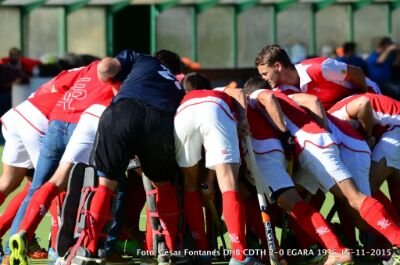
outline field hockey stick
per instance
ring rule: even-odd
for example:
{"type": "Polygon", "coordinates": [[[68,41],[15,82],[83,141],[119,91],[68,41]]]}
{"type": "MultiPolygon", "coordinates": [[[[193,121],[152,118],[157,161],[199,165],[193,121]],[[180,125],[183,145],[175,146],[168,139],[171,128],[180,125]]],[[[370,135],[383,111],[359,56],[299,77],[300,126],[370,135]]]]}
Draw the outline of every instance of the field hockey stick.
{"type": "Polygon", "coordinates": [[[261,176],[258,169],[255,158],[250,137],[251,136],[245,136],[245,147],[247,147],[247,154],[245,154],[245,160],[249,170],[252,176],[255,180],[256,187],[257,191],[257,195],[260,207],[262,219],[264,226],[266,234],[268,245],[270,265],[278,265],[280,264],[278,256],[278,252],[275,243],[275,238],[269,214],[267,212],[267,203],[263,192],[261,188],[261,176]]]}
{"type": "MultiPolygon", "coordinates": [[[[289,228],[288,220],[289,222],[288,216],[286,212],[283,212],[282,224],[281,241],[281,247],[282,249],[286,249],[286,244],[288,236],[289,228]]],[[[293,176],[294,156],[290,156],[288,160],[287,158],[287,171],[290,177],[294,177],[293,176]]]]}

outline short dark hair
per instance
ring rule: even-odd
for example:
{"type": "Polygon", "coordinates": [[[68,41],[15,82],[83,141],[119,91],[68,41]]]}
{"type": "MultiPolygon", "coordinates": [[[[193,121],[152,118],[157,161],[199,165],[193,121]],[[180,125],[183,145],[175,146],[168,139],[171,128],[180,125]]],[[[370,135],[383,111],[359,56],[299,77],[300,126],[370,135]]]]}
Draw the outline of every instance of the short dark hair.
{"type": "Polygon", "coordinates": [[[169,50],[164,49],[157,51],[153,56],[157,59],[164,65],[169,69],[172,74],[176,75],[181,73],[182,66],[180,56],[174,52],[173,52],[169,50]]]}
{"type": "Polygon", "coordinates": [[[211,90],[212,88],[210,80],[204,75],[196,72],[193,72],[186,74],[182,82],[182,84],[186,92],[188,92],[192,90],[197,90],[202,89],[211,90]]]}
{"type": "Polygon", "coordinates": [[[356,48],[356,46],[357,46],[355,42],[345,42],[342,47],[343,47],[343,53],[346,54],[350,52],[355,52],[356,48]]]}
{"type": "Polygon", "coordinates": [[[259,89],[271,89],[267,81],[258,76],[254,77],[252,77],[247,80],[243,86],[243,90],[245,94],[249,95],[255,91],[259,89]]]}
{"type": "Polygon", "coordinates": [[[265,47],[260,51],[255,60],[255,64],[256,66],[263,65],[271,66],[275,63],[277,62],[281,63],[284,67],[288,67],[293,68],[294,66],[285,50],[278,45],[276,44],[272,44],[274,45],[269,45],[265,47]]]}
{"type": "Polygon", "coordinates": [[[18,55],[21,55],[21,50],[20,49],[16,47],[13,47],[9,49],[9,54],[11,54],[13,52],[18,53],[18,55]]]}
{"type": "Polygon", "coordinates": [[[378,47],[380,48],[384,48],[386,46],[393,44],[393,42],[391,38],[389,37],[384,37],[380,39],[378,43],[378,47]]]}

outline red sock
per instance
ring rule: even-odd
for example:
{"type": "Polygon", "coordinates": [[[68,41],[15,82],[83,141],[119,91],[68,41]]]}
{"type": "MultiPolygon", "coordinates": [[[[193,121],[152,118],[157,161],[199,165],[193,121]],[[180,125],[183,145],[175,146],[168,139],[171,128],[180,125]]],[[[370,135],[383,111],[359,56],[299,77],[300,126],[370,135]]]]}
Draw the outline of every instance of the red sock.
{"type": "Polygon", "coordinates": [[[96,254],[97,252],[100,238],[105,238],[105,233],[104,229],[107,223],[111,221],[111,217],[110,213],[112,200],[114,196],[114,192],[106,186],[100,184],[95,190],[94,195],[90,204],[90,209],[88,214],[91,219],[87,225],[91,226],[90,230],[93,232],[91,237],[85,237],[83,243],[92,254],[96,254]]]}
{"type": "MultiPolygon", "coordinates": [[[[390,193],[391,202],[395,210],[398,217],[400,217],[400,180],[394,177],[392,177],[387,180],[388,181],[389,195],[390,193]]],[[[387,206],[384,203],[385,207],[387,206]]]]}
{"type": "Polygon", "coordinates": [[[146,229],[145,242],[144,246],[148,248],[145,250],[152,251],[153,249],[153,239],[152,226],[151,224],[148,206],[146,206],[146,229]]]}
{"type": "Polygon", "coordinates": [[[57,236],[59,228],[59,219],[61,216],[62,204],[65,197],[66,192],[61,192],[60,194],[53,199],[50,207],[49,211],[51,215],[51,232],[50,247],[54,249],[55,251],[57,243],[56,245],[57,236]]]}
{"type": "Polygon", "coordinates": [[[252,230],[253,233],[258,236],[261,241],[262,245],[263,248],[268,249],[268,244],[265,232],[265,230],[261,217],[261,212],[259,206],[258,199],[254,196],[252,196],[247,199],[244,202],[245,207],[246,211],[245,210],[246,222],[247,228],[252,230]]]}
{"type": "Polygon", "coordinates": [[[36,191],[31,200],[28,207],[23,219],[20,225],[19,230],[23,230],[27,232],[28,240],[32,240],[35,232],[40,222],[43,218],[48,210],[52,201],[56,196],[59,192],[57,186],[53,183],[47,181],[40,189],[36,191]]]}
{"type": "Polygon", "coordinates": [[[290,214],[296,221],[299,226],[311,236],[315,239],[319,241],[322,245],[328,249],[334,250],[338,252],[345,248],[341,243],[337,237],[332,231],[327,223],[320,213],[315,210],[309,205],[303,201],[296,204],[290,214]]]}
{"type": "Polygon", "coordinates": [[[340,227],[343,233],[343,234],[347,241],[349,245],[349,247],[356,246],[357,244],[355,229],[356,227],[351,215],[349,213],[347,207],[346,208],[340,209],[337,210],[338,215],[340,220],[340,227]]]}
{"type": "Polygon", "coordinates": [[[310,234],[303,230],[297,222],[297,221],[292,218],[290,218],[289,221],[289,225],[290,229],[294,231],[296,237],[298,242],[301,249],[308,249],[314,244],[318,243],[319,241],[314,238],[315,237],[310,236],[310,234]]]}
{"type": "Polygon", "coordinates": [[[22,191],[19,193],[10,201],[5,210],[1,216],[0,221],[0,238],[4,236],[4,235],[8,230],[10,228],[14,218],[16,215],[21,205],[27,194],[31,184],[31,182],[27,182],[24,187],[22,191]]]}
{"type": "Polygon", "coordinates": [[[245,212],[242,205],[239,195],[237,191],[227,191],[222,194],[223,202],[223,212],[224,218],[230,238],[232,250],[232,257],[242,262],[245,258],[244,251],[246,249],[245,228],[245,212]]]}
{"type": "Polygon", "coordinates": [[[400,221],[400,220],[397,213],[393,203],[389,199],[383,192],[379,190],[373,194],[372,193],[372,197],[382,204],[386,210],[390,215],[393,219],[395,219],[398,224],[400,221]]]}
{"type": "Polygon", "coordinates": [[[371,197],[367,197],[363,202],[360,208],[360,214],[363,219],[371,226],[377,231],[386,237],[390,241],[393,246],[400,247],[400,228],[395,221],[389,214],[385,209],[383,205],[376,200],[371,197]]]}
{"type": "Polygon", "coordinates": [[[178,233],[179,210],[178,205],[177,193],[175,187],[169,183],[156,188],[157,191],[156,196],[156,207],[160,221],[165,237],[166,244],[169,250],[175,250],[175,245],[178,233]]]}
{"type": "Polygon", "coordinates": [[[197,249],[200,250],[208,250],[208,244],[205,233],[205,227],[203,211],[202,204],[199,192],[184,192],[183,196],[184,208],[184,213],[185,219],[190,230],[197,249]]]}

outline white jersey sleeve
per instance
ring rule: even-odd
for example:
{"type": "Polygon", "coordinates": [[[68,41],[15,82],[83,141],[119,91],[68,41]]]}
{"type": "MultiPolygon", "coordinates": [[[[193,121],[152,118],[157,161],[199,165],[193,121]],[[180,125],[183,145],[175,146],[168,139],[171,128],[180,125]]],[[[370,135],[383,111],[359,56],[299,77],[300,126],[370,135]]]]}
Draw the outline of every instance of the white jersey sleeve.
{"type": "Polygon", "coordinates": [[[340,62],[334,59],[330,58],[329,58],[322,62],[321,67],[322,74],[325,79],[332,82],[343,81],[346,79],[348,71],[347,68],[348,67],[346,63],[340,62]]]}

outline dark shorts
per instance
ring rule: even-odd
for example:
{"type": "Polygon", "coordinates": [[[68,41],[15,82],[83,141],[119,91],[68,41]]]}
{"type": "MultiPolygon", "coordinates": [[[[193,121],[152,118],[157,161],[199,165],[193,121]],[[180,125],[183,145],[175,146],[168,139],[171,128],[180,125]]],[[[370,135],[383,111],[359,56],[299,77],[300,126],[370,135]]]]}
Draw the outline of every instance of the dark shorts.
{"type": "Polygon", "coordinates": [[[138,100],[132,99],[124,99],[113,103],[105,110],[100,119],[94,149],[94,164],[97,170],[106,174],[105,178],[113,180],[120,180],[125,174],[130,159],[136,155],[139,157],[143,171],[151,180],[156,182],[169,180],[173,178],[177,171],[177,166],[175,158],[174,133],[173,121],[175,113],[160,111],[138,100]]]}

